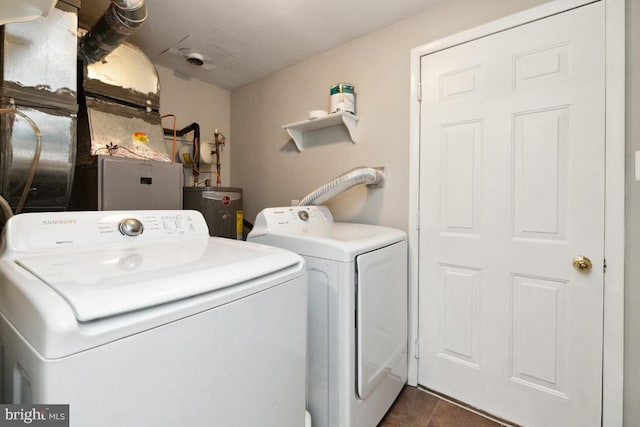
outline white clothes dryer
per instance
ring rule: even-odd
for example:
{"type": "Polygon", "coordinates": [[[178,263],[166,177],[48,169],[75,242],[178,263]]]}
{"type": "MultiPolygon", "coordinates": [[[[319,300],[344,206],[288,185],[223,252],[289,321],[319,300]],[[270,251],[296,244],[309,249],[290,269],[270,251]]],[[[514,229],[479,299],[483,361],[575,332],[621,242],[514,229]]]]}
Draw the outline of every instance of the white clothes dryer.
{"type": "Polygon", "coordinates": [[[0,397],[3,404],[70,404],[70,426],[81,427],[281,426],[300,427],[305,423],[306,274],[302,257],[288,251],[240,241],[210,237],[204,218],[197,211],[103,211],[18,214],[5,225],[0,263],[0,397]]]}
{"type": "Polygon", "coordinates": [[[309,277],[308,318],[307,403],[314,427],[372,427],[378,424],[401,390],[407,379],[407,248],[405,232],[394,229],[370,225],[334,222],[330,211],[325,206],[304,206],[300,207],[268,208],[259,213],[248,240],[287,249],[302,255],[305,259],[309,277]]]}

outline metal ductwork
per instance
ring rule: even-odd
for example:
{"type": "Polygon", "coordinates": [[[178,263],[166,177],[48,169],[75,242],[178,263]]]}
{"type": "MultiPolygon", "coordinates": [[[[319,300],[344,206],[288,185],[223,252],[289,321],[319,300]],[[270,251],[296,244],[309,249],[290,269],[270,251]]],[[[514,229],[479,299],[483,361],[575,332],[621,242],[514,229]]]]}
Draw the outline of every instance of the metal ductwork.
{"type": "MultiPolygon", "coordinates": [[[[165,142],[159,109],[159,78],[153,63],[141,50],[117,37],[117,29],[106,29],[107,37],[114,45],[108,55],[105,48],[100,54],[106,55],[100,60],[84,61],[79,64],[80,78],[79,92],[78,137],[74,178],[69,208],[75,210],[181,209],[182,205],[183,166],[172,162],[172,156],[165,142]]],[[[96,26],[85,34],[79,30],[81,43],[84,48],[79,48],[79,56],[89,56],[97,60],[95,40],[105,38],[105,23],[116,18],[122,21],[121,11],[114,1],[111,7],[117,9],[108,11],[96,26]]]]}
{"type": "Polygon", "coordinates": [[[14,210],[27,212],[61,210],[67,209],[71,192],[76,152],[76,128],[78,108],[76,71],[77,67],[77,14],[79,2],[72,0],[59,0],[47,16],[27,22],[15,22],[0,27],[0,109],[11,111],[0,114],[0,193],[14,210]]]}
{"type": "Polygon", "coordinates": [[[80,40],[78,55],[85,63],[89,64],[100,61],[117,47],[143,24],[147,17],[147,11],[143,0],[112,0],[111,4],[106,12],[86,35],[80,40]]]}

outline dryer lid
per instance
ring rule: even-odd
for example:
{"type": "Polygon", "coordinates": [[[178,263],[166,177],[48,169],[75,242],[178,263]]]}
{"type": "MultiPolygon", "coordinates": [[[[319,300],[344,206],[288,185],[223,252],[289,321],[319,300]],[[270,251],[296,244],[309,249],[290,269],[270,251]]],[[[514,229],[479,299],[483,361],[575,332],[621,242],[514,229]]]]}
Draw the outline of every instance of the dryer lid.
{"type": "Polygon", "coordinates": [[[68,251],[19,257],[15,262],[36,276],[62,296],[71,307],[79,321],[86,322],[159,305],[245,283],[293,267],[301,268],[302,260],[298,255],[278,249],[228,239],[204,237],[173,242],[165,242],[136,246],[109,246],[84,252],[68,251]]]}
{"type": "Polygon", "coordinates": [[[343,262],[353,262],[358,255],[406,240],[406,234],[400,230],[374,225],[336,222],[329,224],[323,224],[302,229],[286,230],[278,230],[255,237],[249,235],[249,240],[286,249],[301,255],[343,262]]]}
{"type": "Polygon", "coordinates": [[[374,225],[339,222],[334,222],[333,217],[326,206],[294,206],[286,207],[266,208],[257,215],[253,230],[248,234],[248,240],[283,248],[305,256],[327,259],[342,262],[353,262],[357,255],[381,248],[398,242],[406,240],[406,234],[400,230],[374,225]]]}

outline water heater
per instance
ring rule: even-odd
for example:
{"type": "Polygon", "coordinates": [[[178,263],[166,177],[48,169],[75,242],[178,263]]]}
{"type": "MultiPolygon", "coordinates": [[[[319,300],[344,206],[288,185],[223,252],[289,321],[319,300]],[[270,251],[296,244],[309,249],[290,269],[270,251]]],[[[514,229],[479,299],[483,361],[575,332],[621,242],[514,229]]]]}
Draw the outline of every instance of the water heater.
{"type": "Polygon", "coordinates": [[[223,237],[241,240],[243,232],[242,189],[229,187],[184,187],[183,192],[183,209],[196,210],[202,213],[209,228],[209,235],[214,236],[223,237]]]}

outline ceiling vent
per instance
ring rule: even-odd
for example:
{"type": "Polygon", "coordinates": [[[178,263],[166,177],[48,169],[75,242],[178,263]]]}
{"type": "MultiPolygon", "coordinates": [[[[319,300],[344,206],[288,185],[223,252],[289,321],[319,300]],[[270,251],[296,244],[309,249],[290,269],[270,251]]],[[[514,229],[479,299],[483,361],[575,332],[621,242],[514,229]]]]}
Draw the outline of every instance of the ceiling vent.
{"type": "Polygon", "coordinates": [[[187,55],[187,61],[190,65],[199,67],[204,65],[205,61],[203,55],[199,53],[195,52],[193,52],[187,55]]]}
{"type": "Polygon", "coordinates": [[[188,67],[191,71],[195,68],[205,71],[210,70],[233,61],[236,59],[233,55],[218,47],[210,43],[198,39],[192,36],[188,35],[181,40],[175,45],[164,50],[159,56],[169,60],[173,67],[178,70],[182,67],[188,67]]]}

